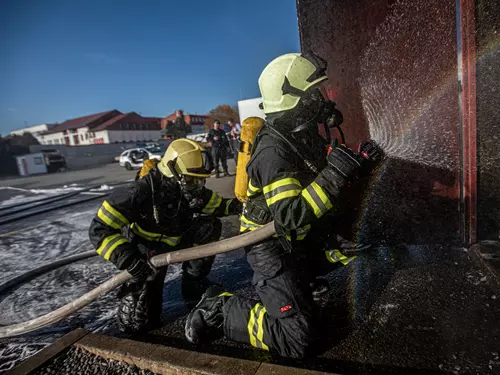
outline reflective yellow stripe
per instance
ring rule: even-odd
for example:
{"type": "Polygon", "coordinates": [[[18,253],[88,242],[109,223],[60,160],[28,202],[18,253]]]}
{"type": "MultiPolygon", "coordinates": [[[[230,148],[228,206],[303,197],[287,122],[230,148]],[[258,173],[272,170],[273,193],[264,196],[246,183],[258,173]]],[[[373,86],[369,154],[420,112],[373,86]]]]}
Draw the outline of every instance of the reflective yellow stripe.
{"type": "Polygon", "coordinates": [[[328,197],[321,187],[314,181],[311,184],[311,185],[314,190],[318,195],[325,206],[326,206],[327,210],[330,210],[333,206],[328,197]]]}
{"type": "Polygon", "coordinates": [[[202,210],[203,213],[207,214],[211,214],[219,207],[222,202],[222,198],[214,192],[212,192],[212,194],[211,198],[207,204],[202,210]]]}
{"type": "Polygon", "coordinates": [[[299,181],[294,178],[284,178],[267,185],[263,188],[264,195],[280,187],[287,185],[295,185],[299,187],[301,187],[302,186],[299,181]]]}
{"type": "Polygon", "coordinates": [[[103,204],[104,208],[108,211],[114,216],[118,219],[125,225],[122,226],[129,225],[129,221],[119,212],[115,209],[106,201],[104,201],[103,204]]]}
{"type": "Polygon", "coordinates": [[[251,178],[249,181],[249,188],[254,191],[257,192],[261,190],[260,188],[253,186],[252,181],[251,183],[251,178]]]}
{"type": "Polygon", "coordinates": [[[249,197],[254,195],[262,191],[263,190],[252,185],[251,179],[250,179],[248,184],[247,195],[249,197]]]}
{"type": "Polygon", "coordinates": [[[262,225],[255,223],[245,217],[244,214],[242,214],[240,220],[241,220],[240,227],[240,232],[244,232],[248,230],[252,231],[253,230],[260,228],[262,225]]]}
{"type": "Polygon", "coordinates": [[[258,303],[251,309],[250,314],[249,321],[247,327],[249,334],[250,343],[252,346],[266,350],[269,350],[268,346],[263,342],[264,330],[264,316],[266,312],[266,308],[260,303],[258,303]]]}
{"type": "Polygon", "coordinates": [[[267,350],[269,350],[268,346],[264,343],[263,339],[264,333],[264,323],[263,325],[264,316],[266,312],[267,311],[265,307],[263,307],[260,312],[258,319],[258,329],[257,340],[261,343],[262,349],[267,350]]]}
{"type": "Polygon", "coordinates": [[[266,200],[267,205],[270,206],[278,201],[288,198],[294,197],[298,196],[301,192],[303,190],[289,190],[283,192],[276,195],[271,198],[267,199],[266,200]]]}
{"type": "Polygon", "coordinates": [[[306,201],[313,210],[316,217],[319,218],[329,210],[333,207],[333,206],[328,197],[324,191],[317,183],[313,181],[313,182],[302,191],[303,196],[306,201]]]}
{"type": "Polygon", "coordinates": [[[325,253],[326,257],[329,262],[334,263],[340,262],[344,265],[346,265],[352,261],[357,258],[357,256],[349,257],[346,256],[341,253],[338,249],[333,249],[335,250],[329,250],[325,251],[325,253]]]}
{"type": "Polygon", "coordinates": [[[121,238],[121,239],[112,244],[107,252],[105,253],[104,258],[104,259],[109,260],[111,255],[118,246],[124,243],[128,242],[126,238],[121,238]]]}
{"type": "Polygon", "coordinates": [[[225,205],[226,205],[225,211],[224,213],[227,217],[229,214],[229,207],[232,202],[231,198],[230,200],[227,200],[225,205]]]}
{"type": "Polygon", "coordinates": [[[140,227],[137,223],[133,223],[131,226],[132,231],[136,234],[150,241],[157,241],[166,243],[171,246],[176,246],[180,243],[182,236],[165,236],[161,234],[146,231],[140,227]]]}
{"type": "Polygon", "coordinates": [[[233,293],[228,292],[224,292],[220,294],[218,295],[220,296],[233,296],[233,293]]]}
{"type": "Polygon", "coordinates": [[[250,344],[255,347],[257,347],[256,338],[253,334],[253,328],[255,324],[255,313],[257,310],[259,304],[256,304],[252,309],[250,312],[249,322],[248,323],[247,327],[249,334],[250,344]]]}
{"type": "Polygon", "coordinates": [[[97,248],[96,252],[100,255],[109,243],[110,242],[116,238],[122,236],[119,234],[114,234],[112,235],[104,238],[104,239],[101,243],[101,245],[97,248]]]}
{"type": "Polygon", "coordinates": [[[116,222],[111,218],[106,215],[106,212],[104,212],[102,207],[101,207],[98,212],[97,216],[106,224],[112,228],[115,229],[121,229],[122,227],[116,222]]]}
{"type": "Polygon", "coordinates": [[[318,218],[322,216],[322,212],[314,200],[311,196],[307,189],[303,189],[301,193],[304,198],[309,205],[313,210],[316,217],[318,217],[318,218]]]}
{"type": "Polygon", "coordinates": [[[106,237],[96,251],[97,251],[98,254],[103,256],[106,260],[109,260],[111,255],[118,246],[124,243],[128,242],[129,241],[120,234],[113,234],[113,235],[106,237]]]}

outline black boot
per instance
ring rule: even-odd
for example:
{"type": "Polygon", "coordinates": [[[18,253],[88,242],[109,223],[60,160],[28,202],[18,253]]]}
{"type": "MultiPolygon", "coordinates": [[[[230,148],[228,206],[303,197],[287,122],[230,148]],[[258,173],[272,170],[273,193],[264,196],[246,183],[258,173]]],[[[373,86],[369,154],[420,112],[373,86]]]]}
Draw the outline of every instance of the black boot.
{"type": "Polygon", "coordinates": [[[227,171],[229,170],[224,170],[224,176],[226,177],[231,176],[229,172],[227,171]]]}
{"type": "Polygon", "coordinates": [[[216,170],[215,176],[217,177],[215,178],[220,178],[220,174],[219,170],[216,170]]]}
{"type": "Polygon", "coordinates": [[[207,289],[200,301],[187,317],[185,325],[185,335],[188,341],[194,344],[197,344],[204,339],[215,338],[222,335],[222,328],[224,320],[223,311],[223,307],[226,302],[230,298],[231,294],[226,292],[221,286],[215,285],[207,289]]]}

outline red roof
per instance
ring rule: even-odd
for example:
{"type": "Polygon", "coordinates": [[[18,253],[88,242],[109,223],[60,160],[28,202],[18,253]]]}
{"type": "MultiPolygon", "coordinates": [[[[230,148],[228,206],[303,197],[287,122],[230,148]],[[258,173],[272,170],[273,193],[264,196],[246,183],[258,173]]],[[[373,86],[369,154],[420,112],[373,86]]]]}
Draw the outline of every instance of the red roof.
{"type": "Polygon", "coordinates": [[[126,117],[130,115],[132,113],[127,113],[125,114],[121,114],[112,118],[109,120],[99,125],[92,130],[95,131],[103,130],[121,120],[126,117]]]}
{"type": "Polygon", "coordinates": [[[71,129],[75,129],[87,126],[91,123],[113,112],[122,113],[116,110],[112,110],[104,112],[90,115],[83,116],[73,119],[68,120],[62,123],[55,126],[43,134],[48,134],[60,132],[71,129]]]}

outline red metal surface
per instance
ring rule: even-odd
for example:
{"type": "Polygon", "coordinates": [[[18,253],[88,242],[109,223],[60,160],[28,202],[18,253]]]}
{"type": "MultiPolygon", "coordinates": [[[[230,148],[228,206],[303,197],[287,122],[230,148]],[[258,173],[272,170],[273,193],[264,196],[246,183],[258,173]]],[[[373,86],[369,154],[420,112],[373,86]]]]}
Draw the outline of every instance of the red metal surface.
{"type": "MultiPolygon", "coordinates": [[[[459,114],[456,1],[367,0],[351,1],[298,0],[297,4],[302,51],[312,50],[328,60],[328,73],[331,96],[344,115],[344,129],[348,146],[354,148],[361,141],[369,137],[381,142],[390,155],[384,169],[372,183],[370,190],[363,198],[354,230],[360,240],[414,243],[463,242],[460,233],[460,173],[462,162],[458,152],[461,148],[459,114]]],[[[473,109],[468,100],[467,141],[474,143],[470,133],[470,113],[473,109]]],[[[472,169],[468,171],[467,195],[471,196],[472,169]]],[[[469,88],[473,73],[467,68],[469,88]]],[[[470,203],[468,210],[475,210],[470,203]]]]}
{"type": "Polygon", "coordinates": [[[462,109],[463,131],[462,145],[463,149],[463,196],[464,200],[463,204],[464,226],[463,240],[465,244],[470,244],[476,242],[477,222],[477,155],[476,100],[476,50],[475,29],[474,0],[460,0],[460,22],[462,49],[462,109]]]}

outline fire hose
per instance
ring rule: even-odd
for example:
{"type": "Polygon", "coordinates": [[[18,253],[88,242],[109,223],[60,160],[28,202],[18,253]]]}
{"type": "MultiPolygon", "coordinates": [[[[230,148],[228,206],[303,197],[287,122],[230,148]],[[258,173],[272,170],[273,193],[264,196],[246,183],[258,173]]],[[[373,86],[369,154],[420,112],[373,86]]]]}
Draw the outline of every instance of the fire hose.
{"type": "MultiPolygon", "coordinates": [[[[58,322],[84,307],[133,278],[127,271],[122,271],[96,288],[71,302],[49,313],[25,322],[0,327],[0,338],[4,338],[16,336],[43,328],[58,322]]],[[[151,261],[154,266],[159,268],[172,264],[219,254],[257,243],[275,234],[274,222],[271,222],[256,230],[230,238],[216,242],[162,254],[152,257],[151,261]]],[[[49,264],[38,269],[34,270],[36,275],[40,274],[69,263],[91,256],[90,252],[86,252],[49,264]],[[57,262],[57,266],[52,266],[57,262]]],[[[32,274],[27,277],[23,275],[11,281],[22,282],[34,276],[32,274]]],[[[13,286],[14,282],[7,282],[9,289],[13,286]]],[[[1,289],[6,291],[7,287],[2,286],[1,289]]]]}

